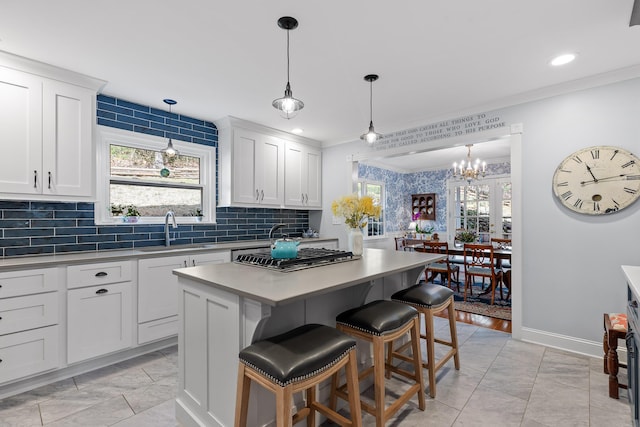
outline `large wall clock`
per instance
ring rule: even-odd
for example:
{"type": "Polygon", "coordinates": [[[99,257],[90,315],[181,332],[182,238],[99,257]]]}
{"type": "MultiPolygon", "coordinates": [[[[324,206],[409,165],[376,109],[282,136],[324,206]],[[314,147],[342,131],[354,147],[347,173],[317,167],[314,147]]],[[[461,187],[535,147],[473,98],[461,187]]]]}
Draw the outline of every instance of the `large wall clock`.
{"type": "Polygon", "coordinates": [[[562,205],[573,211],[584,214],[596,215],[609,214],[619,211],[629,206],[640,197],[640,159],[625,149],[611,146],[595,146],[579,150],[566,157],[557,168],[553,177],[553,191],[562,205]]]}

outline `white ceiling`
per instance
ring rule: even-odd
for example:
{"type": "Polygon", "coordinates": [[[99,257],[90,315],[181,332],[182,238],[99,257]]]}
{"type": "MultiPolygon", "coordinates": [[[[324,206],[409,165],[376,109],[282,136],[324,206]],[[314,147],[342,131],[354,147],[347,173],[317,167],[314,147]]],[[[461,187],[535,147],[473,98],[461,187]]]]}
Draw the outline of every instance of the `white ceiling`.
{"type": "Polygon", "coordinates": [[[212,121],[230,115],[286,131],[299,127],[304,129],[304,136],[329,144],[354,140],[367,130],[369,119],[369,84],[362,79],[365,74],[376,73],[381,77],[373,86],[374,122],[377,132],[386,133],[423,124],[463,112],[512,105],[528,93],[640,64],[640,26],[628,27],[633,0],[469,0],[447,1],[424,0],[390,1],[381,0],[319,1],[265,0],[227,1],[195,0],[111,0],[100,2],[81,0],[0,0],[0,49],[109,81],[102,93],[166,110],[163,97],[178,100],[172,111],[212,121]],[[297,18],[300,26],[291,32],[291,84],[294,96],[305,101],[305,108],[293,120],[282,119],[270,103],[283,95],[286,78],[286,32],[277,26],[278,18],[288,15],[297,18]],[[553,56],[568,51],[578,51],[578,59],[565,67],[553,68],[547,64],[553,56]]]}

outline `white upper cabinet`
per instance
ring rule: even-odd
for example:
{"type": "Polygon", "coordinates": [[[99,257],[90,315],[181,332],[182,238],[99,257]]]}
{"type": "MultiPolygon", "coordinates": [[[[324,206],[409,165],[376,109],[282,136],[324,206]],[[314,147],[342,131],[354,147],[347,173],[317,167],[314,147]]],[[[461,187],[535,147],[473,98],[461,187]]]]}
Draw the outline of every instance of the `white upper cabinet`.
{"type": "Polygon", "coordinates": [[[232,204],[280,206],[283,200],[283,195],[281,183],[282,179],[282,171],[284,159],[283,154],[283,145],[281,141],[252,131],[238,128],[234,130],[233,140],[231,150],[231,158],[233,170],[233,179],[231,183],[233,197],[232,204]]]}
{"type": "Polygon", "coordinates": [[[287,141],[285,149],[285,205],[288,207],[298,208],[302,207],[311,209],[316,208],[321,208],[321,186],[322,156],[320,150],[305,145],[287,141]]]}
{"type": "Polygon", "coordinates": [[[230,117],[216,124],[219,134],[219,206],[263,207],[304,209],[321,208],[321,153],[316,142],[238,119],[230,117]]]}
{"type": "Polygon", "coordinates": [[[0,197],[11,199],[28,197],[37,200],[68,200],[93,198],[95,191],[93,172],[95,163],[93,133],[95,122],[95,99],[97,91],[105,82],[1,52],[0,53],[0,147],[4,154],[0,159],[0,197]]]}

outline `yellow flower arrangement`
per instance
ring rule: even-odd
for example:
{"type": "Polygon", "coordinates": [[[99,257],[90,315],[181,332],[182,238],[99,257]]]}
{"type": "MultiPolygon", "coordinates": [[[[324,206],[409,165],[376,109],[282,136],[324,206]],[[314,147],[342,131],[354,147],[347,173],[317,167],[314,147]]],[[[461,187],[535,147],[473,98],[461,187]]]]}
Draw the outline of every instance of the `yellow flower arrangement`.
{"type": "Polygon", "coordinates": [[[344,196],[332,202],[332,212],[334,216],[344,217],[345,221],[345,224],[351,228],[361,228],[366,227],[368,218],[371,217],[378,218],[381,213],[381,207],[374,205],[372,197],[368,196],[359,197],[356,193],[350,195],[344,196]]]}

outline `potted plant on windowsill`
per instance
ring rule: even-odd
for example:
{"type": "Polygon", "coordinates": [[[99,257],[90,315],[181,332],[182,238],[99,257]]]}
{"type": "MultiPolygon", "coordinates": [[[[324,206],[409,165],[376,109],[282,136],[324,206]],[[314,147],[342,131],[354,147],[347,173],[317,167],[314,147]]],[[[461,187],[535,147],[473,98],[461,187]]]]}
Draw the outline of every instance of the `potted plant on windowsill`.
{"type": "Polygon", "coordinates": [[[203,214],[201,209],[200,208],[196,208],[195,211],[191,211],[188,216],[192,216],[196,218],[196,221],[201,222],[202,222],[203,218],[203,214]]]}
{"type": "Polygon", "coordinates": [[[140,213],[135,205],[129,205],[124,207],[123,212],[123,221],[126,223],[137,223],[139,219],[140,215],[140,213]]]}

